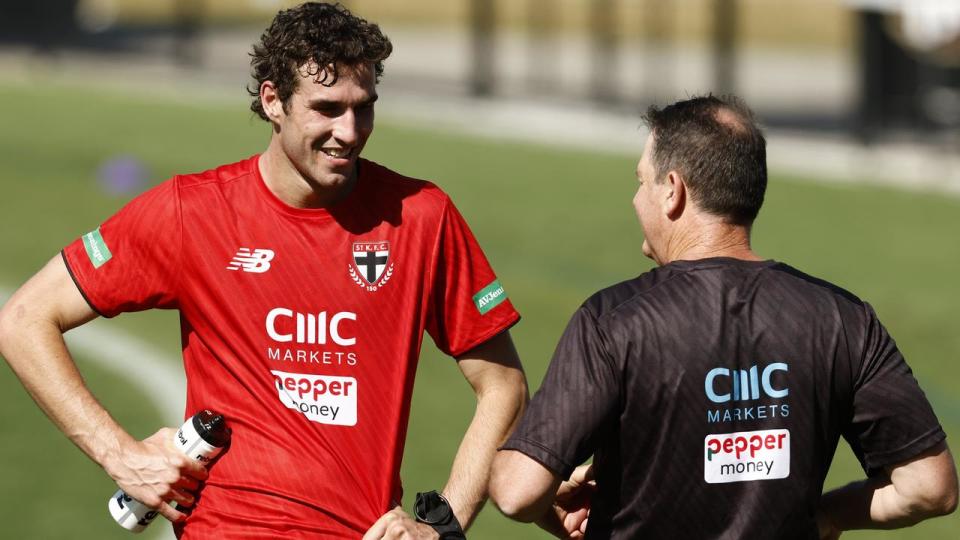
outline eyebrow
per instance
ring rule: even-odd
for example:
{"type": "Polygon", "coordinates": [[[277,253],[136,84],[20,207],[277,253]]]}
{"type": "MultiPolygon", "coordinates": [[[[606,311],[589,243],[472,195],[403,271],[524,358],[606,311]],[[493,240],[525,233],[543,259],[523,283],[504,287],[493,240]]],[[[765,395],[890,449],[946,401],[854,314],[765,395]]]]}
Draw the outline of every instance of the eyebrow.
{"type": "MultiPolygon", "coordinates": [[[[322,108],[344,106],[343,102],[333,100],[315,99],[307,102],[308,107],[313,108],[321,107],[322,108]]],[[[370,97],[358,103],[356,106],[360,106],[371,105],[377,101],[379,97],[376,93],[370,97]]]]}

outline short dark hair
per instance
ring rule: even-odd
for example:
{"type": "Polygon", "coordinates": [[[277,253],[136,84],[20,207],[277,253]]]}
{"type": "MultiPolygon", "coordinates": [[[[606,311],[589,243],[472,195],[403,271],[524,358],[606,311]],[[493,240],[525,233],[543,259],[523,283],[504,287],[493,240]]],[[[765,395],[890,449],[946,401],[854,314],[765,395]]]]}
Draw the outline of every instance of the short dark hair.
{"type": "Polygon", "coordinates": [[[708,95],[677,102],[661,109],[652,105],[643,117],[653,136],[653,161],[656,171],[656,181],[661,181],[671,171],[677,171],[689,187],[692,199],[705,211],[723,217],[730,223],[749,226],[756,217],[762,205],[767,182],[766,142],[752,112],[741,99],[734,96],[718,96],[708,95]]]}
{"type": "Polygon", "coordinates": [[[307,2],[293,8],[280,11],[262,35],[259,42],[253,45],[251,68],[256,87],[247,87],[252,98],[251,110],[269,122],[259,98],[259,89],[264,81],[272,81],[276,86],[279,97],[284,106],[295,90],[301,73],[298,68],[309,62],[316,64],[307,75],[314,77],[314,82],[331,87],[338,81],[338,68],[348,69],[366,63],[373,63],[377,82],[383,74],[383,61],[392,53],[392,44],[378,26],[354,15],[341,4],[307,2]]]}

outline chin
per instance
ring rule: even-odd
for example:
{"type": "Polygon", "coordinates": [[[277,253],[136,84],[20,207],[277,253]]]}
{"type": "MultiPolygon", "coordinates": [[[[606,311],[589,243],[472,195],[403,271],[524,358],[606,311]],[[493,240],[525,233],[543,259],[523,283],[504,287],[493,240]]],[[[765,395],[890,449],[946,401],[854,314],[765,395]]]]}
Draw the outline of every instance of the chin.
{"type": "Polygon", "coordinates": [[[330,187],[337,187],[348,183],[350,176],[349,171],[341,172],[327,170],[329,171],[318,172],[313,178],[314,183],[321,186],[330,187]]]}

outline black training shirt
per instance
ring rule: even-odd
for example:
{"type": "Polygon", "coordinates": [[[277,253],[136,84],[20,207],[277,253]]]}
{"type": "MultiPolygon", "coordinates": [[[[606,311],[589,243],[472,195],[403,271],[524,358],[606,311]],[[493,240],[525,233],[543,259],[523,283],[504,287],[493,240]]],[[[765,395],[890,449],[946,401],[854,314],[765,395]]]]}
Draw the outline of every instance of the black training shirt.
{"type": "Polygon", "coordinates": [[[587,538],[738,538],[765,539],[818,538],[814,516],[826,474],[840,436],[845,436],[869,475],[916,455],[946,438],[933,411],[896,346],[870,306],[844,290],[774,261],[756,262],[719,258],[694,261],[677,261],[597,293],[578,309],[564,332],[544,380],[519,427],[503,448],[521,451],[564,478],[593,454],[599,489],[592,502],[587,538]]]}

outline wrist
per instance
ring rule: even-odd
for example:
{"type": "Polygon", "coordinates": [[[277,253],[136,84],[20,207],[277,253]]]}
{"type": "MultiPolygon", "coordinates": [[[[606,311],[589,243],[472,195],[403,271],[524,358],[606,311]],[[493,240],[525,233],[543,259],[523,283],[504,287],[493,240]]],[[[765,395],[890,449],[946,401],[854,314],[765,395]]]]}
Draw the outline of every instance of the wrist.
{"type": "Polygon", "coordinates": [[[438,533],[440,540],[465,540],[465,535],[463,529],[447,499],[435,490],[424,493],[417,493],[414,508],[414,516],[417,522],[423,523],[433,528],[438,533]]]}
{"type": "Polygon", "coordinates": [[[97,456],[92,456],[110,477],[115,479],[123,475],[123,472],[129,469],[128,465],[125,458],[131,454],[132,447],[139,442],[128,436],[128,440],[119,439],[114,439],[104,445],[97,456]]]}

